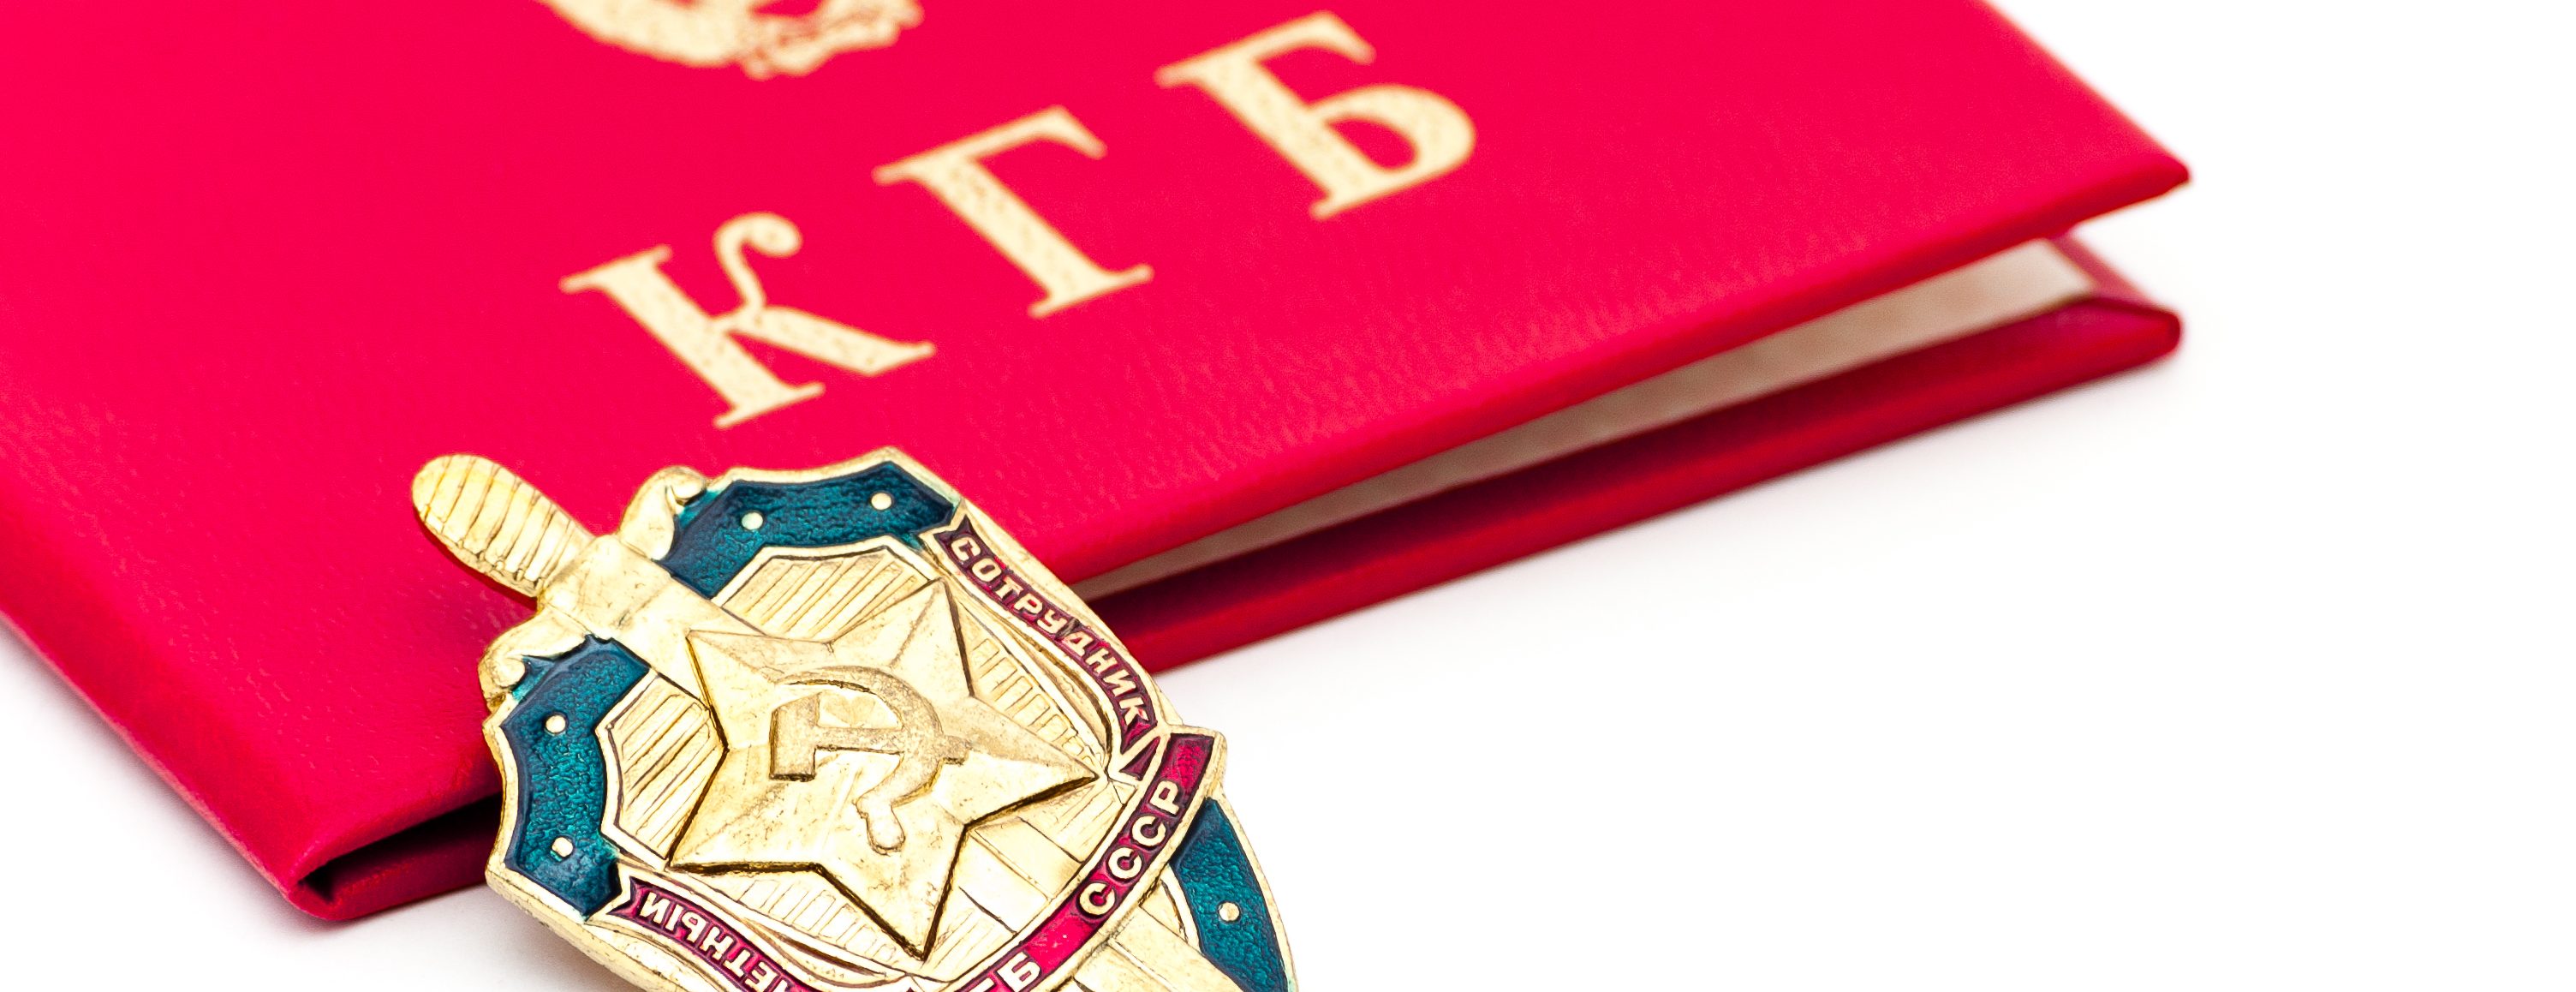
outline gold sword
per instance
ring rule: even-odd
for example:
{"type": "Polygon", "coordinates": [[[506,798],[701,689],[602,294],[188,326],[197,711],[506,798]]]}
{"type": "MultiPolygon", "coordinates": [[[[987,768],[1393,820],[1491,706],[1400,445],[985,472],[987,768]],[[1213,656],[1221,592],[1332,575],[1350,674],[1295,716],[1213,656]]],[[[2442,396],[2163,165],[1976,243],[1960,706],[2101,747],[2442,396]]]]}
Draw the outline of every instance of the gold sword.
{"type": "Polygon", "coordinates": [[[549,657],[577,645],[586,633],[621,643],[660,674],[693,695],[704,695],[685,640],[691,629],[756,634],[756,630],[677,581],[653,561],[669,549],[679,504],[704,490],[704,479],[685,469],[667,469],[655,475],[632,502],[617,533],[595,537],[548,497],[499,465],[480,456],[452,455],[432,460],[414,477],[412,504],[429,533],[460,560],[492,580],[537,601],[538,617],[506,634],[485,653],[479,671],[488,703],[525,676],[523,657],[549,657]]]}

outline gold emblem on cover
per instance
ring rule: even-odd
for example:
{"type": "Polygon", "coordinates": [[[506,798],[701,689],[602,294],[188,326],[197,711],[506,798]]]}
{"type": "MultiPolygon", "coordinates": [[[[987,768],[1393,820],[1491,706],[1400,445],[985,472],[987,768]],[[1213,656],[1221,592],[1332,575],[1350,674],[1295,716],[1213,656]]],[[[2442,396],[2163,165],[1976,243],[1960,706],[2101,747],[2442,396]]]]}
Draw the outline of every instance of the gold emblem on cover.
{"type": "Polygon", "coordinates": [[[980,992],[1294,989],[1272,904],[1219,792],[1222,742],[1172,719],[1167,703],[1095,615],[983,515],[890,448],[846,465],[802,473],[736,472],[714,479],[668,468],[647,482],[615,533],[596,537],[506,469],[472,455],[435,459],[414,480],[414,504],[431,533],[469,566],[536,601],[539,614],[498,638],[479,668],[504,785],[504,825],[487,873],[497,889],[626,977],[653,990],[763,992],[844,989],[980,992]]]}
{"type": "Polygon", "coordinates": [[[891,45],[900,31],[918,24],[922,14],[914,0],[821,0],[801,14],[769,13],[765,8],[782,5],[776,0],[543,0],[548,6],[592,37],[639,54],[694,67],[738,65],[752,78],[808,74],[840,52],[891,45]]]}

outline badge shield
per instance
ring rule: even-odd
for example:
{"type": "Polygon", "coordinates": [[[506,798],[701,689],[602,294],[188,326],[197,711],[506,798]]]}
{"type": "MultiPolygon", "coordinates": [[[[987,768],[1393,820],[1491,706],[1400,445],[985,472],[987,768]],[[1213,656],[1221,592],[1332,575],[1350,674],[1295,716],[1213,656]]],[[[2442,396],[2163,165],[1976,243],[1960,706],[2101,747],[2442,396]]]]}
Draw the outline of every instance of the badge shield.
{"type": "Polygon", "coordinates": [[[504,824],[486,873],[494,887],[620,974],[649,989],[718,992],[856,989],[979,992],[1186,990],[1290,992],[1295,984],[1271,897],[1221,794],[1222,739],[1179,723],[1152,682],[1092,612],[993,523],[922,468],[890,448],[839,466],[798,473],[661,471],[642,487],[615,533],[596,537],[501,466],[468,455],[435,459],[414,480],[413,502],[428,530],[470,567],[536,600],[538,615],[497,639],[478,667],[490,715],[484,730],[502,771],[504,824]]]}

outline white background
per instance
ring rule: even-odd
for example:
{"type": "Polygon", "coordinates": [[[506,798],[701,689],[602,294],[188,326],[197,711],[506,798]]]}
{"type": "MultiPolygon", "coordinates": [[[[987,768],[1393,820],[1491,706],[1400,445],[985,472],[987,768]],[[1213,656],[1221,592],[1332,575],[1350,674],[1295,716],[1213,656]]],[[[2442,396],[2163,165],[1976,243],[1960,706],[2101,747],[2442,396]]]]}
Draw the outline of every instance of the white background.
{"type": "MultiPolygon", "coordinates": [[[[1303,980],[1310,989],[1615,987],[2097,989],[2564,989],[2576,984],[2576,677],[2571,646],[2571,306],[2571,26],[2564,4],[2009,0],[2009,12],[2197,168],[2192,189],[2094,225],[2092,243],[2187,317],[2190,341],[2171,363],[1916,439],[1303,631],[1171,675],[1164,684],[1187,716],[1231,736],[1230,788],[1283,901],[1303,980]],[[1391,747],[1436,774],[1411,778],[1379,758],[1391,747]]],[[[344,927],[312,923],[289,909],[32,657],[0,640],[0,850],[8,851],[0,987],[173,985],[199,989],[622,989],[488,891],[469,891],[344,927]],[[188,920],[139,947],[113,923],[147,908],[188,920]]]]}

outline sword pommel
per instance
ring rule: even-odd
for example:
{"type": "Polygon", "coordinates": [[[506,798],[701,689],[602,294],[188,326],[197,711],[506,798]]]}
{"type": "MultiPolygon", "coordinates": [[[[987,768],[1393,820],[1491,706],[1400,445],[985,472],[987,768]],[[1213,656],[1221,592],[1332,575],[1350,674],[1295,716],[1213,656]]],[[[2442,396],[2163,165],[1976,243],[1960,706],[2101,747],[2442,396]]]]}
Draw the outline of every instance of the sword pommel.
{"type": "Polygon", "coordinates": [[[480,456],[458,454],[439,457],[426,464],[412,481],[412,502],[421,520],[433,536],[463,563],[515,590],[533,597],[593,536],[549,498],[501,466],[480,456]]]}

